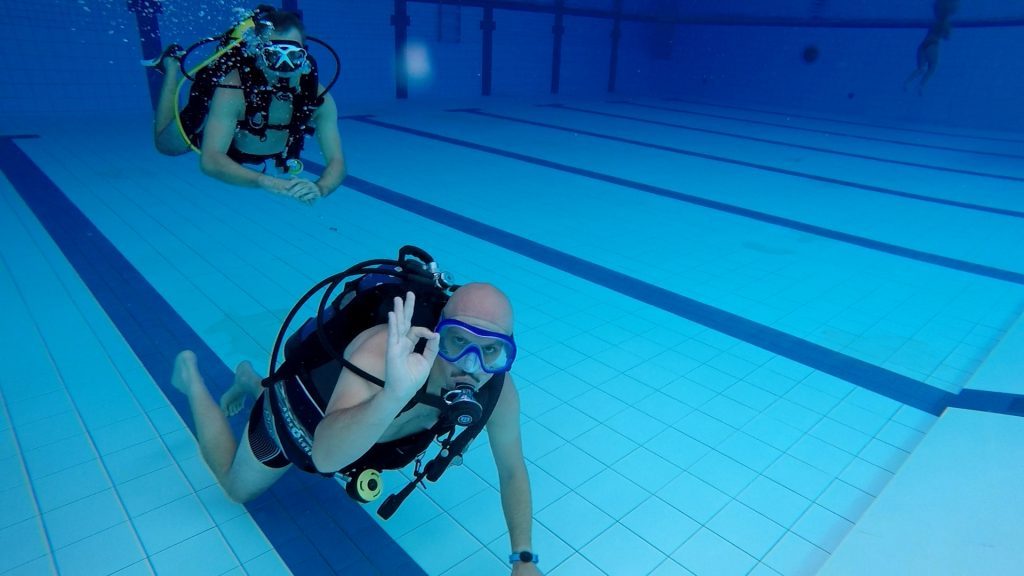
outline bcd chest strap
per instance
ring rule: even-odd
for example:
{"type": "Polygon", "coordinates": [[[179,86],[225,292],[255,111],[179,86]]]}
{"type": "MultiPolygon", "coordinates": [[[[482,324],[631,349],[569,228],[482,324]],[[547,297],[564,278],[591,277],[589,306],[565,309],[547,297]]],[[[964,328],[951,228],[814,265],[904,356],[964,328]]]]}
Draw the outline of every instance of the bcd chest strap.
{"type": "Polygon", "coordinates": [[[254,65],[238,68],[245,101],[244,119],[238,122],[237,127],[264,141],[268,130],[282,130],[288,132],[285,148],[275,161],[278,166],[284,168],[288,160],[298,159],[304,146],[305,136],[314,134],[315,130],[310,124],[313,114],[325,100],[319,93],[319,85],[317,69],[315,62],[310,55],[311,71],[301,76],[297,89],[290,86],[270,86],[267,77],[254,65]],[[286,101],[290,100],[292,105],[291,118],[287,124],[270,124],[270,107],[274,97],[286,101]]]}

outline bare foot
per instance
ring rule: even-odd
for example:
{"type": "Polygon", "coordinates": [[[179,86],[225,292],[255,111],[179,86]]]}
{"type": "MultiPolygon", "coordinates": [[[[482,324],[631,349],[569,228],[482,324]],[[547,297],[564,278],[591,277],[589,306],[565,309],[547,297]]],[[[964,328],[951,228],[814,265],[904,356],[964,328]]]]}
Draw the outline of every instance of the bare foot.
{"type": "Polygon", "coordinates": [[[248,361],[243,361],[237,367],[233,384],[220,400],[220,406],[227,416],[235,416],[245,405],[245,401],[248,396],[256,396],[260,393],[262,380],[248,361]]]}
{"type": "Polygon", "coordinates": [[[202,386],[204,383],[198,369],[196,355],[191,350],[184,350],[178,354],[175,360],[172,376],[172,385],[177,389],[187,396],[191,396],[192,391],[196,385],[202,386]]]}

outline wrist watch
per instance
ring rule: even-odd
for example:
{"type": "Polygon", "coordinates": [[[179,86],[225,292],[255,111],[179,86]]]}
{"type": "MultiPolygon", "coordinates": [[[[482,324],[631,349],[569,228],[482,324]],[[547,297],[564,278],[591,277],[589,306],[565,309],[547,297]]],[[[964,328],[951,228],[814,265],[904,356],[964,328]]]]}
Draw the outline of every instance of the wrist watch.
{"type": "Polygon", "coordinates": [[[521,551],[519,552],[513,552],[509,557],[509,562],[514,564],[518,562],[539,564],[539,556],[529,551],[521,551]]]}

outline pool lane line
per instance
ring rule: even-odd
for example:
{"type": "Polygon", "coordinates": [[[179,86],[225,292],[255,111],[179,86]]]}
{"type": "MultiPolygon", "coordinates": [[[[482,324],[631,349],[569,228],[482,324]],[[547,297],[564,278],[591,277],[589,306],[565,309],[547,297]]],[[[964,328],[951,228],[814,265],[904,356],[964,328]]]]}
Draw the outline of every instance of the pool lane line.
{"type": "MultiPolygon", "coordinates": [[[[538,106],[560,109],[589,114],[703,133],[718,135],[726,137],[853,158],[930,170],[1018,182],[1024,182],[1024,177],[1005,175],[937,165],[908,161],[797,143],[753,136],[731,132],[643,118],[594,110],[561,104],[546,104],[538,106]]],[[[916,195],[873,186],[833,179],[827,181],[844,185],[852,185],[863,189],[885,193],[897,192],[899,196],[918,197],[916,195]]],[[[793,175],[818,179],[815,175],[799,172],[792,172],[793,175]]],[[[770,169],[775,169],[770,165],[749,164],[753,167],[761,169],[766,165],[770,169]]],[[[922,196],[918,198],[927,201],[934,201],[934,197],[922,196]]],[[[991,210],[992,208],[978,205],[981,209],[991,210]]],[[[725,158],[721,161],[732,162],[733,159],[725,158]]],[[[735,161],[744,165],[748,164],[741,161],[735,161]]],[[[973,205],[963,204],[970,209],[973,205]]]]}
{"type": "Polygon", "coordinates": [[[1006,153],[984,151],[931,144],[925,144],[902,140],[851,134],[837,131],[811,128],[762,120],[758,120],[705,112],[697,112],[664,106],[645,104],[629,101],[614,101],[610,103],[639,107],[690,115],[707,117],[758,125],[770,126],[794,130],[869,141],[886,143],[919,148],[948,151],[954,152],[1017,159],[1024,159],[1024,156],[1006,153]]]}
{"type": "Polygon", "coordinates": [[[948,137],[981,140],[1004,143],[1019,144],[1024,144],[1024,139],[1019,139],[1003,137],[964,134],[919,128],[912,128],[826,117],[807,114],[796,114],[756,108],[752,108],[718,103],[705,103],[676,98],[664,98],[665,101],[675,102],[698,106],[704,106],[728,109],[793,118],[800,118],[809,120],[831,122],[878,129],[891,130],[948,137]]]}
{"type": "Polygon", "coordinates": [[[604,182],[746,218],[893,255],[949,269],[1017,284],[1024,285],[1024,274],[1017,272],[930,253],[826,228],[807,223],[643,183],[493,147],[379,120],[370,115],[351,115],[341,119],[356,121],[515,160],[604,182]]]}
{"type": "MultiPolygon", "coordinates": [[[[234,380],[232,371],[113,244],[15,142],[13,136],[0,136],[0,170],[48,233],[182,419],[193,429],[191,411],[185,396],[171,386],[170,378],[174,358],[181,349],[195,350],[205,379],[215,398],[234,380]]],[[[379,573],[398,576],[426,574],[371,517],[347,496],[338,482],[291,470],[265,494],[244,505],[290,570],[297,574],[328,574],[379,573]]],[[[237,417],[230,419],[237,439],[247,418],[237,417]]]]}
{"type": "MultiPolygon", "coordinates": [[[[712,306],[551,247],[349,174],[344,181],[344,186],[362,194],[533,260],[732,337],[933,415],[940,415],[946,407],[963,405],[974,410],[1024,416],[1024,396],[972,391],[970,402],[965,402],[947,391],[749,319],[712,306]]],[[[315,174],[322,173],[324,166],[308,161],[304,165],[315,174]]]]}
{"type": "Polygon", "coordinates": [[[981,205],[917,194],[903,191],[787,169],[700,152],[595,132],[577,128],[568,127],[485,111],[476,108],[450,110],[450,111],[470,114],[582,135],[713,161],[829,184],[942,205],[1011,217],[1024,220],[1024,212],[1002,208],[981,205]]]}

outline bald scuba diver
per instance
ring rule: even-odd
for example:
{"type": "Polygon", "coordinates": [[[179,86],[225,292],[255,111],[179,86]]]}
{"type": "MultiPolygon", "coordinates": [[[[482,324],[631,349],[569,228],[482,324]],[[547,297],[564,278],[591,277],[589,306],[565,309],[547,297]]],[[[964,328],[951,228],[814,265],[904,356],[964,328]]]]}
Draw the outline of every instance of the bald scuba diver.
{"type": "Polygon", "coordinates": [[[512,305],[506,295],[492,284],[472,283],[457,287],[420,248],[405,246],[397,259],[362,262],[317,284],[291,309],[274,345],[267,378],[261,378],[247,361],[237,367],[234,382],[217,403],[203,379],[194,353],[183,350],[176,358],[171,383],[188,398],[202,455],[228,497],[242,503],[263,493],[291,468],[344,481],[347,494],[361,503],[375,502],[384,492],[382,471],[402,469],[415,462],[413,477],[401,490],[385,498],[377,513],[386,521],[418,486],[438,480],[450,466],[458,465],[478,433],[485,431],[497,471],[501,504],[508,530],[512,576],[539,576],[532,538],[532,496],[522,449],[519,394],[510,372],[517,355],[512,305]],[[317,312],[285,340],[292,318],[322,292],[317,312]],[[226,418],[241,411],[247,399],[255,399],[237,442],[226,418]],[[428,460],[427,453],[436,448],[436,456],[428,460]],[[276,364],[282,349],[284,362],[276,364]]]}

